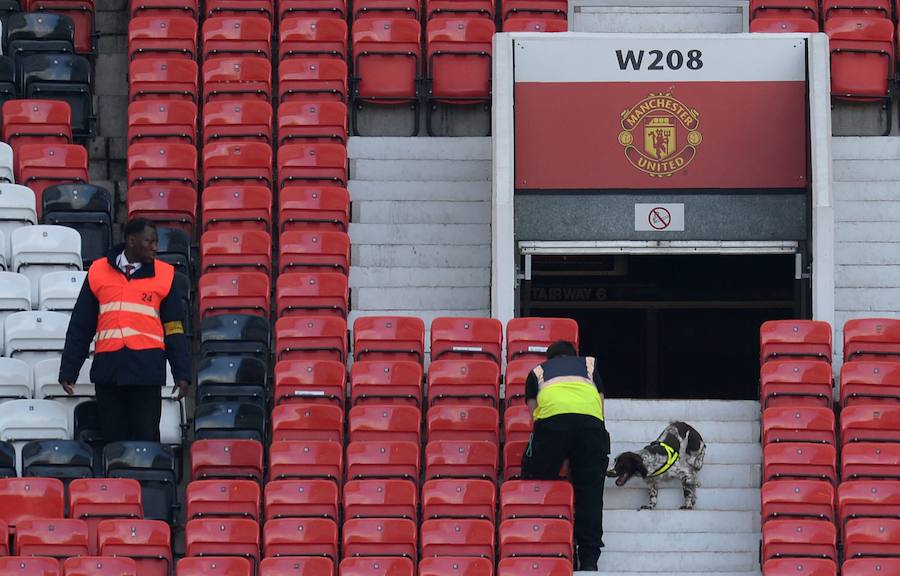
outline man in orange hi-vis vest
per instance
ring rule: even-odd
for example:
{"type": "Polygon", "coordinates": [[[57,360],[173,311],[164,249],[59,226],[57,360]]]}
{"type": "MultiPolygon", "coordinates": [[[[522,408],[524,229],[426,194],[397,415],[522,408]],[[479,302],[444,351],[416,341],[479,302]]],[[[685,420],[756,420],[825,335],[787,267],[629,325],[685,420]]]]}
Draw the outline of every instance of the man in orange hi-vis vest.
{"type": "Polygon", "coordinates": [[[190,379],[190,357],[184,330],[184,312],[172,265],[156,259],[158,237],[155,225],[146,219],[136,219],[126,223],[124,244],[114,247],[105,258],[96,260],[91,266],[72,313],[61,362],[59,381],[68,394],[73,394],[73,385],[89,352],[91,340],[96,341],[90,379],[94,383],[101,430],[107,442],[129,440],[160,441],[161,388],[166,382],[167,359],[177,386],[172,395],[180,399],[186,394],[190,379]]]}

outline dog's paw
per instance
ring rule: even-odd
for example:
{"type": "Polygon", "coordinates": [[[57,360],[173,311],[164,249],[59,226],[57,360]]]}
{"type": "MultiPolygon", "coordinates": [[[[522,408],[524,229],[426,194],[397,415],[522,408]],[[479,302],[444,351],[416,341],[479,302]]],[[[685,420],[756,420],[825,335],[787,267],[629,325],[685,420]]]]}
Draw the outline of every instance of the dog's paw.
{"type": "Polygon", "coordinates": [[[647,510],[652,510],[656,507],[649,504],[644,504],[646,505],[642,505],[638,510],[638,511],[647,510]]]}
{"type": "Polygon", "coordinates": [[[682,505],[680,508],[680,510],[693,510],[695,506],[691,505],[682,505]]]}

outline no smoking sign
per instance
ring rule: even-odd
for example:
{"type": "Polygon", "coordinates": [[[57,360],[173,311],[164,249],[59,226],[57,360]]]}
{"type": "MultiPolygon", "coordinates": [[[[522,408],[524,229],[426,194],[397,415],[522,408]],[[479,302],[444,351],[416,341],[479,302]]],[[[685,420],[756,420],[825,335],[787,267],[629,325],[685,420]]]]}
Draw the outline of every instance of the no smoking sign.
{"type": "Polygon", "coordinates": [[[635,204],[635,231],[661,232],[680,231],[684,231],[685,227],[684,214],[684,204],[635,204]]]}

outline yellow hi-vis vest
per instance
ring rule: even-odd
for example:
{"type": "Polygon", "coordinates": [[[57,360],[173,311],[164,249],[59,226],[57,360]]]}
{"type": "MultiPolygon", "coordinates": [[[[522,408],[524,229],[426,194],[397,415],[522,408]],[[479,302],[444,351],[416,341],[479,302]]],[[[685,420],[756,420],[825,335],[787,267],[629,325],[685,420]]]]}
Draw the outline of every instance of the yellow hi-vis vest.
{"type": "Polygon", "coordinates": [[[667,456],[667,461],[662,466],[652,473],[647,476],[649,477],[655,477],[660,476],[670,469],[679,459],[679,452],[664,442],[659,442],[659,445],[665,449],[667,456]]]}
{"type": "Polygon", "coordinates": [[[537,407],[534,413],[535,421],[563,414],[579,414],[593,416],[600,420],[604,420],[603,396],[598,390],[592,378],[595,362],[594,357],[563,357],[550,360],[536,367],[533,372],[537,378],[538,386],[537,407]],[[565,374],[559,372],[565,370],[565,374]]]}

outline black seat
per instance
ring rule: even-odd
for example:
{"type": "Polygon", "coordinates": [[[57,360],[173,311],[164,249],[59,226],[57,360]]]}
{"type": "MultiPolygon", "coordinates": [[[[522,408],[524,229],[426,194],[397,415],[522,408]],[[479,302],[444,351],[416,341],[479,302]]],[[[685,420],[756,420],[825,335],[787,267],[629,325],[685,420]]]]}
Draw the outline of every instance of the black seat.
{"type": "Polygon", "coordinates": [[[13,477],[17,477],[16,464],[16,452],[14,446],[10,443],[6,441],[0,441],[0,478],[13,477]]]}
{"type": "Polygon", "coordinates": [[[221,355],[203,359],[198,367],[197,376],[197,404],[219,401],[240,401],[253,403],[265,408],[267,383],[268,364],[259,358],[247,356],[221,355]]]}
{"type": "Polygon", "coordinates": [[[201,357],[209,357],[219,355],[236,355],[256,357],[265,360],[269,358],[270,329],[268,321],[260,316],[241,314],[224,314],[204,318],[201,322],[200,328],[201,348],[201,357]]]}
{"type": "Polygon", "coordinates": [[[13,59],[7,56],[0,56],[0,108],[5,101],[16,99],[18,96],[17,78],[16,73],[15,63],[13,59]]]}
{"type": "Polygon", "coordinates": [[[157,228],[158,238],[157,257],[162,260],[176,267],[176,270],[184,274],[190,278],[192,269],[191,262],[191,250],[190,237],[183,229],[159,226],[157,228]]]}
{"type": "Polygon", "coordinates": [[[265,409],[254,403],[240,402],[220,402],[203,403],[196,407],[194,417],[194,436],[195,440],[224,438],[233,439],[248,439],[264,442],[266,426],[265,409]]]}
{"type": "MultiPolygon", "coordinates": [[[[74,439],[89,445],[93,447],[96,454],[100,453],[105,442],[100,426],[98,409],[96,400],[88,400],[77,405],[74,410],[74,439]]],[[[95,470],[102,475],[102,465],[95,470]]]]}
{"type": "Polygon", "coordinates": [[[0,0],[0,19],[3,23],[3,28],[6,29],[6,19],[11,15],[18,12],[22,12],[22,8],[18,0],[0,0]]]}
{"type": "Polygon", "coordinates": [[[16,61],[33,54],[43,54],[47,53],[58,54],[74,54],[74,40],[75,28],[72,19],[65,15],[42,12],[17,12],[9,15],[6,20],[5,35],[5,48],[4,53],[12,56],[16,61]]]}
{"type": "Polygon", "coordinates": [[[94,476],[94,451],[88,444],[75,440],[37,440],[25,444],[22,449],[22,476],[59,478],[65,482],[76,478],[90,478],[94,476]]]}
{"type": "Polygon", "coordinates": [[[182,298],[182,305],[184,316],[184,326],[185,336],[190,339],[193,335],[191,321],[192,313],[192,289],[191,282],[188,276],[176,269],[174,280],[180,290],[182,298]]]}
{"type": "Polygon", "coordinates": [[[93,137],[94,121],[92,98],[92,79],[91,64],[85,57],[72,54],[35,54],[17,60],[20,93],[26,98],[61,100],[69,103],[71,110],[73,136],[80,138],[93,137]]]}
{"type": "Polygon", "coordinates": [[[144,511],[144,518],[164,521],[174,525],[178,505],[177,492],[176,458],[172,449],[168,446],[153,442],[112,442],[103,449],[104,474],[108,478],[131,478],[139,481],[142,487],[142,503],[144,511]]]}
{"type": "Polygon", "coordinates": [[[112,235],[112,202],[109,192],[101,187],[88,184],[63,184],[46,188],[42,195],[42,211],[44,223],[68,226],[79,231],[82,241],[82,256],[86,269],[91,262],[106,255],[111,247],[112,235]]]}

